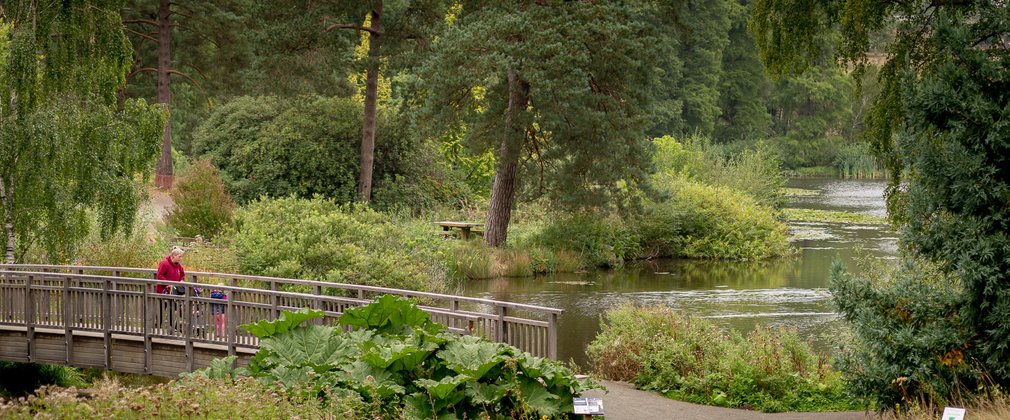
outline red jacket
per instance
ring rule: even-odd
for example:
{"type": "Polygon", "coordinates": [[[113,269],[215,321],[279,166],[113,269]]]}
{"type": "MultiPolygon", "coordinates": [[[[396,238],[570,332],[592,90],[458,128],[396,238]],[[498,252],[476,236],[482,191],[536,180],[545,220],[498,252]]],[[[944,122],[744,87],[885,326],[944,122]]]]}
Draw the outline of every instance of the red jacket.
{"type": "MultiPolygon", "coordinates": [[[[181,264],[182,263],[173,263],[170,256],[160,262],[157,272],[157,279],[161,280],[178,281],[183,281],[185,277],[185,272],[181,264]]],[[[155,289],[156,293],[168,293],[168,286],[159,284],[155,289]]]]}

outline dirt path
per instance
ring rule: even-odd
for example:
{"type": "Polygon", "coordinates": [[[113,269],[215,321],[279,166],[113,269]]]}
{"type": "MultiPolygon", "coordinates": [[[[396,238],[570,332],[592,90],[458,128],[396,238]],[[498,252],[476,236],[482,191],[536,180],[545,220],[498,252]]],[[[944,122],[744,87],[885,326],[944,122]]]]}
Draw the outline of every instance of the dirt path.
{"type": "Polygon", "coordinates": [[[700,405],[672,400],[655,393],[637,390],[631,384],[622,382],[601,381],[608,391],[593,390],[585,393],[586,397],[599,397],[603,399],[603,405],[606,420],[676,419],[681,420],[748,420],[752,419],[765,420],[852,420],[878,418],[875,414],[860,412],[818,412],[796,413],[764,413],[753,411],[700,405]]]}

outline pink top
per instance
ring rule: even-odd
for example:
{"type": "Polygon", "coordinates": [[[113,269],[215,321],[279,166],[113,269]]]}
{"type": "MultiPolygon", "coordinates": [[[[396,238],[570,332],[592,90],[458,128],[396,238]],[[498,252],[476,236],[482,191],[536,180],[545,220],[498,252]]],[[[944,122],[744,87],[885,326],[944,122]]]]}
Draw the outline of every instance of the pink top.
{"type": "MultiPolygon", "coordinates": [[[[181,264],[182,263],[173,263],[170,256],[160,262],[157,273],[157,279],[161,280],[178,281],[183,281],[185,277],[185,272],[181,264]]],[[[168,293],[168,286],[158,284],[155,288],[156,293],[168,293]]]]}

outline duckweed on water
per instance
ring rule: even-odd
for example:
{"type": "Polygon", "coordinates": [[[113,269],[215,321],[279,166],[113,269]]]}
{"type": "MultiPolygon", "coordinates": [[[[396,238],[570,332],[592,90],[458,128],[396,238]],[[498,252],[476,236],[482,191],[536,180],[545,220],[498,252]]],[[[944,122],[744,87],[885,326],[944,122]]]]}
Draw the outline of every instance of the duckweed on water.
{"type": "Polygon", "coordinates": [[[791,221],[816,222],[846,223],[886,225],[888,220],[882,217],[858,213],[842,211],[834,211],[810,209],[787,208],[782,210],[783,217],[791,221]]]}

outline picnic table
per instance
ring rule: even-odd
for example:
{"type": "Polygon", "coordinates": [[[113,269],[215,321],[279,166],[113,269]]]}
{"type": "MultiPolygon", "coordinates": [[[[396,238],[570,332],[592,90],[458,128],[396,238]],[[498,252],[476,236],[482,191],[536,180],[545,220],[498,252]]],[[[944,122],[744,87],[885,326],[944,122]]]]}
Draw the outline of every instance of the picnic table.
{"type": "Polygon", "coordinates": [[[438,221],[433,223],[443,229],[440,233],[447,235],[451,235],[455,233],[454,229],[458,229],[463,240],[469,240],[472,233],[479,236],[483,234],[483,232],[475,229],[483,225],[483,223],[450,221],[438,221]]]}

